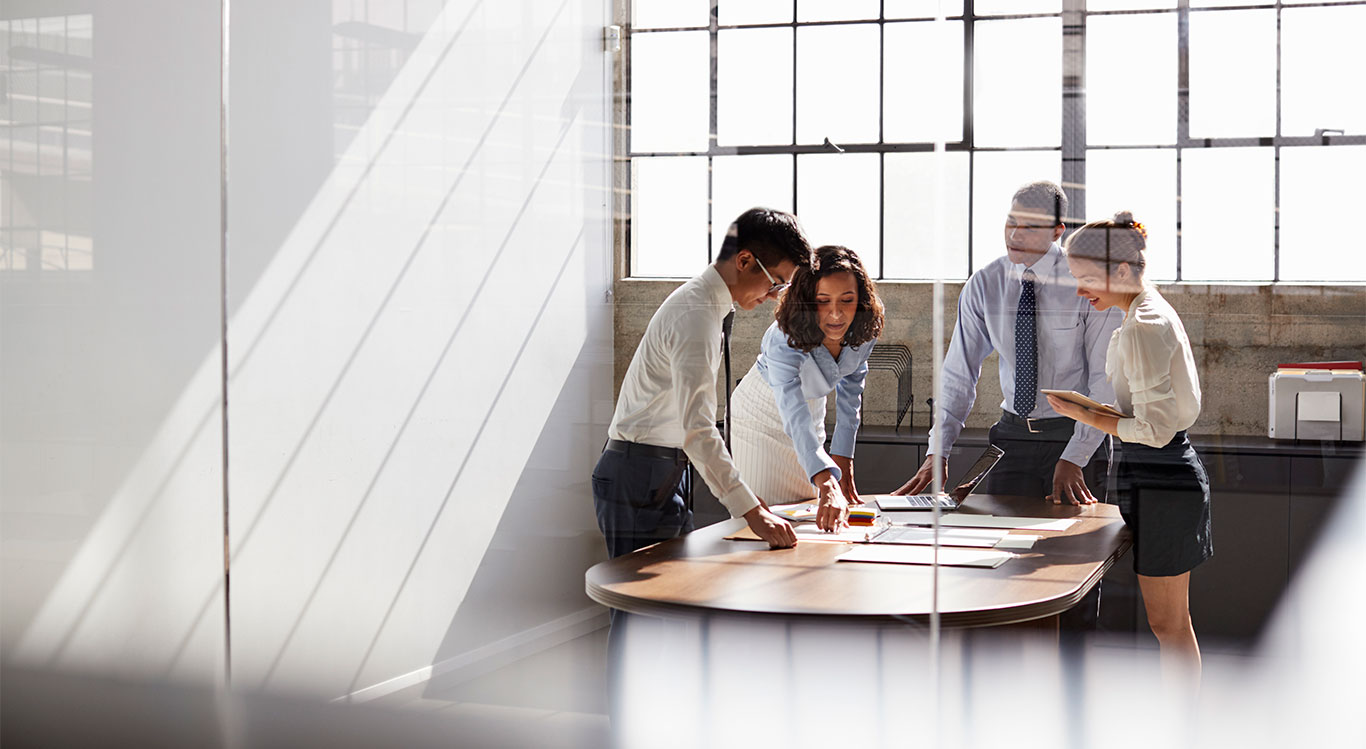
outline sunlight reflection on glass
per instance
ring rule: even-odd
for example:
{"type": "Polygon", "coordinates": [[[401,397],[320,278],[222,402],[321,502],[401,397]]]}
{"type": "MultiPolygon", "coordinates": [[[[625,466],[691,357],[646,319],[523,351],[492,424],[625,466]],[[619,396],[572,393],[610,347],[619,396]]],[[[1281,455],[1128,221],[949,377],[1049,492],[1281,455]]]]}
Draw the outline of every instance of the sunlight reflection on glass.
{"type": "Polygon", "coordinates": [[[975,70],[974,107],[976,145],[989,147],[1056,146],[1061,143],[1061,20],[1055,17],[981,22],[976,25],[974,57],[975,70]]]}
{"type": "Polygon", "coordinates": [[[978,152],[973,160],[972,270],[976,270],[1004,254],[1003,226],[1010,208],[1012,196],[1019,187],[1037,180],[1061,181],[1061,157],[1058,151],[978,152]]]}
{"type": "Polygon", "coordinates": [[[932,142],[936,140],[955,142],[962,140],[963,110],[963,50],[962,21],[948,21],[943,24],[918,22],[885,24],[883,139],[887,142],[932,142]]]}
{"type": "Polygon", "coordinates": [[[885,276],[893,278],[930,279],[936,278],[961,279],[968,276],[967,254],[962,251],[968,244],[968,154],[964,152],[930,153],[889,153],[884,156],[884,178],[885,204],[884,210],[885,276]],[[944,159],[945,185],[935,184],[934,159],[944,159]],[[942,222],[940,247],[935,246],[935,222],[942,222]]]}
{"type": "Polygon", "coordinates": [[[632,0],[632,26],[637,29],[658,28],[703,27],[708,26],[710,14],[710,3],[706,0],[670,0],[666,3],[655,0],[632,0]]]}
{"type": "Polygon", "coordinates": [[[1089,144],[1153,145],[1174,143],[1176,138],[1176,100],[1172,88],[1177,78],[1177,18],[1175,14],[1162,14],[1089,17],[1086,29],[1086,135],[1089,144]]]}
{"type": "Polygon", "coordinates": [[[880,7],[880,0],[797,0],[797,13],[799,22],[839,21],[850,20],[875,20],[879,17],[880,7]]]}
{"type": "Polygon", "coordinates": [[[1289,136],[1314,135],[1317,128],[1333,128],[1357,135],[1366,134],[1366,67],[1366,45],[1361,44],[1361,37],[1366,28],[1366,6],[1287,9],[1281,13],[1282,45],[1281,91],[1282,99],[1282,134],[1289,136]]]}
{"type": "Polygon", "coordinates": [[[875,23],[850,25],[803,27],[797,31],[797,137],[799,143],[820,144],[826,137],[836,144],[858,142],[878,142],[879,29],[875,23]]]}
{"type": "Polygon", "coordinates": [[[1366,277],[1366,243],[1361,232],[1349,226],[1366,203],[1366,184],[1359,176],[1366,173],[1366,146],[1335,146],[1330,148],[1314,147],[1282,148],[1280,154],[1280,279],[1288,281],[1358,281],[1366,277]],[[1355,175],[1353,179],[1343,180],[1341,175],[1355,175]]]}
{"type": "Polygon", "coordinates": [[[813,247],[828,244],[844,245],[858,253],[869,273],[875,277],[880,276],[879,207],[879,174],[880,162],[878,154],[847,153],[843,154],[815,154],[798,156],[798,216],[813,247]]]}
{"type": "Polygon", "coordinates": [[[1182,208],[1181,245],[1181,274],[1184,281],[1247,280],[1269,279],[1273,276],[1274,206],[1274,148],[1221,148],[1217,149],[1187,149],[1182,152],[1181,179],[1182,208]]]}
{"type": "Polygon", "coordinates": [[[794,158],[786,154],[772,155],[720,156],[712,158],[712,245],[713,258],[719,250],[730,222],[749,208],[759,206],[792,212],[794,158]]]}
{"type": "Polygon", "coordinates": [[[1195,137],[1243,137],[1276,135],[1276,15],[1274,10],[1199,12],[1190,13],[1190,136],[1195,137]]]}
{"type": "Polygon", "coordinates": [[[1089,150],[1086,155],[1086,221],[1110,219],[1117,210],[1129,210],[1147,230],[1146,277],[1155,280],[1173,280],[1176,276],[1176,151],[1172,149],[1126,149],[1122,150],[1089,150]]]}
{"type": "Polygon", "coordinates": [[[707,222],[707,157],[686,157],[636,158],[632,160],[631,275],[647,277],[691,277],[705,261],[707,222]]]}
{"type": "Polygon", "coordinates": [[[884,18],[891,19],[936,18],[942,7],[942,14],[947,18],[963,14],[963,0],[884,0],[883,5],[884,18]]]}
{"type": "Polygon", "coordinates": [[[746,145],[791,144],[793,139],[792,62],[793,31],[789,28],[722,30],[718,32],[718,71],[717,88],[718,126],[717,145],[746,145]]]}
{"type": "Polygon", "coordinates": [[[709,69],[710,43],[708,33],[704,31],[642,33],[631,38],[631,148],[633,152],[676,151],[705,151],[708,146],[709,114],[709,69]]]}
{"type": "Polygon", "coordinates": [[[743,3],[736,0],[722,0],[718,4],[718,24],[723,25],[732,25],[778,23],[790,23],[793,19],[793,3],[789,0],[747,0],[743,3]]]}

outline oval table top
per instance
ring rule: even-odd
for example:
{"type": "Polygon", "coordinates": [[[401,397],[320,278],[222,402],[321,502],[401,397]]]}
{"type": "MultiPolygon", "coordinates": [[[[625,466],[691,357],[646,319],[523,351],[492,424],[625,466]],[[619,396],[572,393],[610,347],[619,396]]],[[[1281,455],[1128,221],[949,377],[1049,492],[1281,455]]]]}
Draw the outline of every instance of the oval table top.
{"type": "MultiPolygon", "coordinates": [[[[586,592],[592,600],[615,609],[659,617],[698,617],[721,613],[849,620],[928,621],[933,606],[935,567],[920,565],[835,562],[851,544],[827,542],[799,542],[793,549],[769,550],[764,542],[725,539],[745,526],[743,519],[731,519],[593,566],[585,575],[586,592]]],[[[938,567],[938,607],[942,627],[977,627],[1018,623],[1059,614],[1079,601],[1131,546],[1130,535],[1115,505],[1070,506],[1021,497],[974,495],[965,502],[960,513],[1079,519],[1065,531],[1010,531],[1042,536],[1030,550],[1014,551],[1015,557],[996,568],[938,567]]]]}

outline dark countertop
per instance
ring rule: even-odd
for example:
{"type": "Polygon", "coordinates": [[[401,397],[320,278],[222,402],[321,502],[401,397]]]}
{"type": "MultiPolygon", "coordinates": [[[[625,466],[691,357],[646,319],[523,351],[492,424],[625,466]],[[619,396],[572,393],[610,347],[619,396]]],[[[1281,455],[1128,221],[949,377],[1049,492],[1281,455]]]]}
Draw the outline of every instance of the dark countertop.
{"type": "MultiPolygon", "coordinates": [[[[1246,435],[1216,435],[1191,435],[1191,441],[1197,450],[1210,452],[1266,455],[1361,458],[1363,451],[1363,442],[1335,442],[1300,440],[1275,440],[1264,436],[1246,435]]],[[[897,429],[887,426],[875,426],[863,425],[859,432],[859,442],[867,443],[923,445],[928,443],[928,429],[924,427],[904,427],[897,429]]],[[[988,437],[988,429],[964,429],[957,443],[966,446],[986,446],[988,437]]]]}

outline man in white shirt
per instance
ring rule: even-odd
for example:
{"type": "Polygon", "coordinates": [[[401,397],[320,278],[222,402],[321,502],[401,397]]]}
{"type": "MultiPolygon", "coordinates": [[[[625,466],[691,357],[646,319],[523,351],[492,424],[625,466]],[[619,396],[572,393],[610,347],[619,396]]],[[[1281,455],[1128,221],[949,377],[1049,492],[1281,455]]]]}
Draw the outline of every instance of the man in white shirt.
{"type": "Polygon", "coordinates": [[[625,374],[605,449],[592,474],[596,515],[612,558],[692,530],[692,514],[684,499],[684,477],[689,460],[733,517],[743,517],[754,532],[776,549],[796,544],[796,534],[788,523],[767,510],[740,478],[715,424],[717,371],[722,357],[722,322],[735,306],[749,311],[786,288],[798,268],[810,268],[813,253],[793,215],[757,207],[742,214],[732,225],[716,262],[673,292],[655,312],[625,374]]]}

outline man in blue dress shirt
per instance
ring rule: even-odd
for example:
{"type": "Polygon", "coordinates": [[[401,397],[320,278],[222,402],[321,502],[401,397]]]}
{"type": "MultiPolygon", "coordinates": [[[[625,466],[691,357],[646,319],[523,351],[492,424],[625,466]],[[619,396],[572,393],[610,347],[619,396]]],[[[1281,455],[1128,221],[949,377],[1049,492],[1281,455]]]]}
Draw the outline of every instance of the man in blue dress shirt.
{"type": "Polygon", "coordinates": [[[1058,243],[1063,233],[1068,200],[1061,188],[1050,181],[1028,183],[1015,193],[1004,229],[1006,254],[974,273],[959,295],[957,324],[943,366],[940,408],[930,433],[930,453],[918,471],[897,493],[920,493],[930,484],[935,456],[949,456],[972,407],[983,362],[994,351],[999,355],[999,376],[1003,397],[1001,418],[991,429],[990,442],[1004,450],[1004,456],[984,481],[982,492],[1042,497],[1056,503],[1089,504],[1105,497],[1104,467],[1109,461],[1109,443],[1104,433],[1058,415],[1038,390],[1045,389],[1076,390],[1102,402],[1113,402],[1114,394],[1105,374],[1105,357],[1110,338],[1123,319],[1112,310],[1098,312],[1079,296],[1058,243]]]}
{"type": "MultiPolygon", "coordinates": [[[[916,474],[894,493],[920,493],[930,485],[936,459],[947,477],[947,460],[974,402],[982,364],[993,351],[997,352],[1003,401],[1000,419],[990,430],[989,441],[1005,453],[982,485],[981,492],[1039,497],[1056,503],[1089,504],[1104,499],[1111,441],[1103,432],[1060,416],[1040,393],[1041,389],[1077,390],[1101,402],[1114,402],[1114,392],[1105,375],[1107,344],[1124,317],[1111,309],[1100,313],[1078,294],[1059,244],[1069,201],[1061,188],[1050,181],[1028,183],[1015,193],[1004,228],[1006,253],[972,275],[959,295],[957,324],[943,365],[940,407],[929,437],[930,452],[916,474]]],[[[1075,607],[1062,615],[1060,624],[1067,630],[1094,630],[1099,616],[1100,587],[1099,582],[1075,607]]]]}

